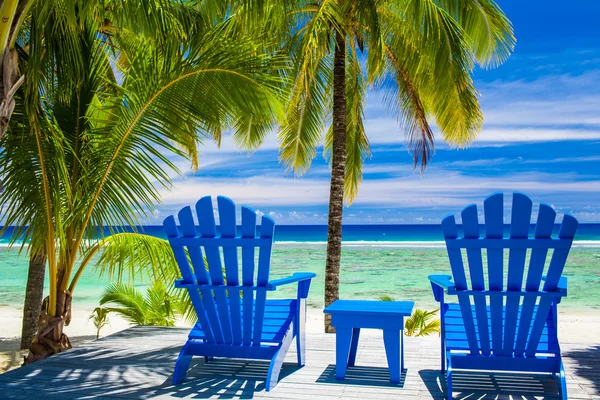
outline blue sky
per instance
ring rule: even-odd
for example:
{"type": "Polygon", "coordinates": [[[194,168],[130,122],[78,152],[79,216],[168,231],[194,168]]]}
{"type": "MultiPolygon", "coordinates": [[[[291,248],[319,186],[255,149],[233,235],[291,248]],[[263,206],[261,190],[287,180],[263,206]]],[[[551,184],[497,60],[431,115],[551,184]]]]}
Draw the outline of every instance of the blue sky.
{"type": "MultiPolygon", "coordinates": [[[[600,222],[600,23],[600,2],[593,0],[554,1],[528,0],[497,0],[513,22],[517,41],[515,52],[507,62],[495,70],[476,70],[474,76],[486,122],[483,130],[470,148],[462,150],[450,149],[440,140],[436,140],[436,154],[424,175],[412,169],[412,160],[404,145],[404,138],[394,118],[385,112],[377,92],[368,92],[366,115],[366,127],[372,146],[372,157],[365,165],[363,182],[354,204],[345,209],[344,223],[438,223],[445,214],[457,212],[470,202],[480,202],[493,191],[525,192],[537,203],[544,201],[554,206],[558,212],[571,212],[582,222],[600,222]]],[[[239,204],[245,204],[272,216],[279,224],[325,224],[327,216],[329,169],[319,152],[310,171],[297,179],[278,163],[277,140],[273,133],[260,150],[251,155],[236,151],[228,139],[219,150],[213,145],[204,147],[198,172],[194,173],[182,164],[186,175],[175,179],[173,190],[164,193],[164,200],[153,223],[160,223],[164,217],[208,194],[229,196],[239,204]]]]}

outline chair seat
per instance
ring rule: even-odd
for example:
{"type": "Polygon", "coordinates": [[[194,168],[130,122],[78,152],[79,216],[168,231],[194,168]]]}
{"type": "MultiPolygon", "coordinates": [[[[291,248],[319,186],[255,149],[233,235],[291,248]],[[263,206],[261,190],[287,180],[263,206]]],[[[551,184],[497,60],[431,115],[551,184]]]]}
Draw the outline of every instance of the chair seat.
{"type": "MultiPolygon", "coordinates": [[[[469,351],[469,345],[467,340],[467,336],[459,304],[449,303],[445,305],[445,310],[443,316],[446,327],[446,349],[452,351],[469,351]]],[[[552,321],[546,321],[537,350],[538,353],[556,354],[560,354],[558,339],[552,321]]],[[[471,305],[471,310],[473,317],[478,344],[480,344],[478,325],[474,305],[471,305]]],[[[518,334],[521,308],[519,308],[516,331],[518,334]]],[[[490,321],[491,317],[489,308],[487,306],[488,326],[491,326],[490,321]]],[[[502,315],[503,321],[502,326],[505,326],[504,320],[506,311],[504,306],[502,315]]],[[[491,327],[490,330],[490,347],[491,345],[491,327]]],[[[537,305],[534,311],[537,312],[537,305]]],[[[517,336],[515,333],[515,341],[517,336]]]]}
{"type": "MultiPolygon", "coordinates": [[[[285,334],[296,316],[297,304],[297,299],[276,299],[272,300],[266,300],[266,303],[261,342],[267,344],[271,343],[277,345],[281,343],[285,334]]],[[[196,323],[189,335],[189,339],[201,340],[205,340],[205,335],[200,324],[196,323]]],[[[243,321],[243,299],[241,299],[241,315],[243,321]]],[[[253,332],[254,327],[251,328],[253,332]]]]}

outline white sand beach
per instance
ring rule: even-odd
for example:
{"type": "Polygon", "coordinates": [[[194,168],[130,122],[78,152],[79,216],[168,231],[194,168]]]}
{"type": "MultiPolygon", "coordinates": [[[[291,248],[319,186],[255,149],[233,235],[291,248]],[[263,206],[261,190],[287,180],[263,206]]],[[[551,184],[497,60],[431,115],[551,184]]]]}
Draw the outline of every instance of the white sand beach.
{"type": "MultiPolygon", "coordinates": [[[[20,365],[26,352],[19,350],[21,328],[22,324],[22,310],[17,308],[0,307],[0,373],[16,367],[20,365]]],[[[580,311],[575,312],[567,310],[559,313],[559,331],[561,343],[568,344],[572,343],[583,344],[600,344],[600,313],[591,311],[588,313],[580,311]]],[[[88,318],[93,309],[74,309],[71,323],[65,330],[74,347],[86,341],[95,340],[96,332],[94,325],[88,318]]],[[[321,310],[315,309],[309,309],[307,315],[307,333],[321,333],[323,328],[323,315],[321,310]]],[[[129,323],[116,315],[110,315],[110,324],[101,330],[101,337],[129,328],[129,323]]],[[[183,327],[187,326],[184,321],[179,321],[177,325],[183,327]]]]}

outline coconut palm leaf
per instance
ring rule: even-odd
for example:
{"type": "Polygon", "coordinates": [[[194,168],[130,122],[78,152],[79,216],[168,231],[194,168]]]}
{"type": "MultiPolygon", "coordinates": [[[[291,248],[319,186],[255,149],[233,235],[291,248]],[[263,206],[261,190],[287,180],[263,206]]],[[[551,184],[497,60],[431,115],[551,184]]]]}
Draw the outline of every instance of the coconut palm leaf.
{"type": "Polygon", "coordinates": [[[410,317],[405,321],[405,334],[408,336],[428,336],[434,333],[439,333],[440,329],[440,320],[435,317],[439,309],[428,311],[416,309],[410,317]]]}
{"type": "Polygon", "coordinates": [[[140,291],[133,286],[117,283],[109,285],[99,303],[103,306],[110,304],[118,305],[118,307],[112,306],[103,308],[109,311],[121,315],[124,319],[133,324],[146,325],[147,319],[147,307],[144,297],[140,291]]]}

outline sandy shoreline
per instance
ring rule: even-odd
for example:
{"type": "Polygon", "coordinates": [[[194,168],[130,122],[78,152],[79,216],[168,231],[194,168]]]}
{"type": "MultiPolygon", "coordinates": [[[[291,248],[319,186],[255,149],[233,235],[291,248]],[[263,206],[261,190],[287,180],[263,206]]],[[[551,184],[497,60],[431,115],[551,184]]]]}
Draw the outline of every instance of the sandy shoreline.
{"type": "MultiPolygon", "coordinates": [[[[600,329],[600,313],[592,311],[588,312],[580,310],[575,311],[567,309],[559,312],[559,332],[561,343],[594,344],[600,344],[598,333],[600,329]]],[[[7,307],[0,307],[0,373],[19,365],[25,352],[19,350],[22,321],[22,309],[7,307]]],[[[66,332],[69,336],[74,347],[81,343],[96,339],[96,330],[89,317],[93,309],[74,309],[71,324],[66,328],[66,332]]],[[[323,315],[321,310],[315,309],[309,309],[307,315],[307,331],[318,333],[323,331],[323,315]]],[[[110,324],[101,330],[101,337],[129,328],[129,323],[116,315],[109,315],[110,324]]],[[[190,326],[181,321],[176,326],[190,326]]]]}

